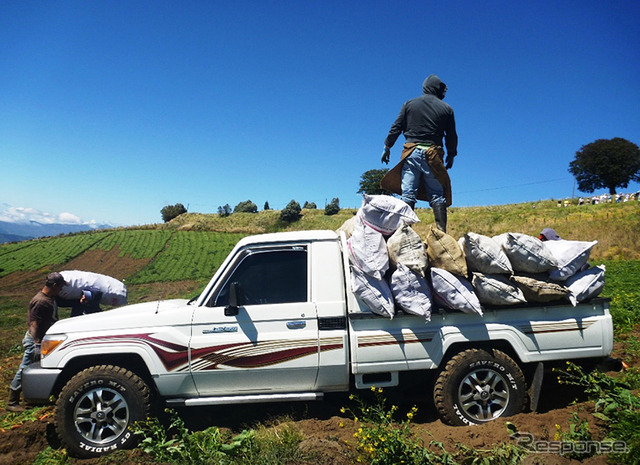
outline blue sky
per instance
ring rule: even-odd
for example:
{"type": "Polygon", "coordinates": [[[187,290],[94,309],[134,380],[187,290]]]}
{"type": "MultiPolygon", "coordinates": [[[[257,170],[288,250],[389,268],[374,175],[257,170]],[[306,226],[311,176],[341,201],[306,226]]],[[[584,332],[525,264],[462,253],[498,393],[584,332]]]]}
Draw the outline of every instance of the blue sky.
{"type": "MultiPolygon", "coordinates": [[[[449,87],[446,100],[455,109],[460,151],[451,172],[455,206],[491,205],[579,195],[567,167],[578,149],[596,139],[622,137],[640,145],[640,1],[559,1],[514,2],[352,1],[42,1],[4,0],[0,7],[0,211],[35,211],[47,215],[124,225],[161,222],[160,208],[180,201],[193,212],[215,213],[219,206],[251,199],[261,210],[266,200],[272,208],[281,209],[292,199],[315,202],[320,207],[336,196],[343,207],[359,207],[362,198],[357,194],[361,173],[381,166],[382,143],[403,102],[420,94],[424,77],[435,72],[449,87]]],[[[392,150],[392,164],[399,160],[402,137],[392,150]]],[[[639,190],[636,183],[624,191],[639,190]]]]}

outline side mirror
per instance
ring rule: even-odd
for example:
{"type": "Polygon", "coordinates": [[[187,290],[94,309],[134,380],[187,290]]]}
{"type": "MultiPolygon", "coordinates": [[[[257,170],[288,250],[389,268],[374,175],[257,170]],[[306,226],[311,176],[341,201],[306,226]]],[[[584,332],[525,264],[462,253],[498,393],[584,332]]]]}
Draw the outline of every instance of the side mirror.
{"type": "Polygon", "coordinates": [[[241,304],[239,297],[240,293],[239,284],[236,282],[231,282],[229,290],[229,304],[225,307],[224,312],[224,316],[237,316],[239,312],[239,307],[241,304]]]}

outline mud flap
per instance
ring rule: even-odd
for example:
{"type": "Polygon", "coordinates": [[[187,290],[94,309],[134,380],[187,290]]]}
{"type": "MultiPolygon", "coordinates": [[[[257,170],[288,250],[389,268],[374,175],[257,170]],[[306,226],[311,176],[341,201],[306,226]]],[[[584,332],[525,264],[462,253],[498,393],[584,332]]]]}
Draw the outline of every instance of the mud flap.
{"type": "Polygon", "coordinates": [[[530,411],[535,412],[537,409],[541,391],[542,383],[544,375],[544,366],[543,362],[539,362],[536,367],[530,386],[528,390],[529,400],[530,401],[529,405],[530,411]]]}

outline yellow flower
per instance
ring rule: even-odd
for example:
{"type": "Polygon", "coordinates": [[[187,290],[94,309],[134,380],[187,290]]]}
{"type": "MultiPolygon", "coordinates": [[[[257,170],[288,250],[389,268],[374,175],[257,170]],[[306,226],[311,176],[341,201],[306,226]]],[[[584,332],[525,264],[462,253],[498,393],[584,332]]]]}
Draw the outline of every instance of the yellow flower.
{"type": "Polygon", "coordinates": [[[345,412],[346,414],[346,410],[345,407],[341,407],[340,412],[344,414],[345,412]]]}
{"type": "Polygon", "coordinates": [[[354,395],[352,394],[350,395],[349,396],[349,400],[353,400],[354,399],[354,395]]]}
{"type": "Polygon", "coordinates": [[[408,412],[407,415],[406,415],[409,420],[411,420],[413,418],[414,414],[412,412],[408,412]]]}
{"type": "Polygon", "coordinates": [[[371,386],[371,388],[370,388],[372,392],[375,392],[376,391],[376,387],[375,386],[371,386]]]}
{"type": "Polygon", "coordinates": [[[344,425],[341,421],[339,424],[340,429],[341,428],[345,427],[344,426],[344,425]]]}

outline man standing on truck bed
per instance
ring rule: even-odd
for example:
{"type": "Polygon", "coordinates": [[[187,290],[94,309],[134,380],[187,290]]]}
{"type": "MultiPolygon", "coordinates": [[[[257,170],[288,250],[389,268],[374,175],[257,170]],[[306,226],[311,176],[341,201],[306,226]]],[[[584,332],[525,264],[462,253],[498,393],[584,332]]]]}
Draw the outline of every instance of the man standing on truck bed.
{"type": "Polygon", "coordinates": [[[405,102],[402,106],[399,115],[391,127],[386,139],[381,161],[387,165],[390,158],[390,150],[402,132],[407,140],[404,145],[400,163],[387,173],[381,182],[381,187],[389,191],[401,194],[401,199],[414,208],[417,200],[427,200],[433,209],[436,225],[441,231],[446,232],[447,208],[451,203],[451,185],[447,170],[451,168],[457,152],[457,136],[453,108],[443,101],[447,88],[438,76],[432,74],[423,82],[423,95],[405,102]],[[444,160],[443,137],[447,148],[446,166],[444,160]]]}
{"type": "Polygon", "coordinates": [[[22,388],[22,372],[26,366],[38,360],[40,353],[40,344],[46,332],[58,319],[58,310],[55,298],[66,284],[63,276],[57,272],[53,272],[48,275],[43,289],[35,295],[29,303],[28,318],[28,328],[22,342],[25,350],[22,361],[15,376],[10,385],[10,397],[6,407],[8,411],[19,412],[25,410],[20,405],[20,395],[22,388]]]}

